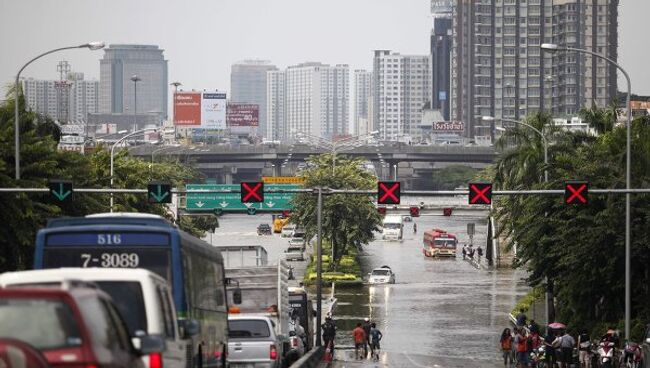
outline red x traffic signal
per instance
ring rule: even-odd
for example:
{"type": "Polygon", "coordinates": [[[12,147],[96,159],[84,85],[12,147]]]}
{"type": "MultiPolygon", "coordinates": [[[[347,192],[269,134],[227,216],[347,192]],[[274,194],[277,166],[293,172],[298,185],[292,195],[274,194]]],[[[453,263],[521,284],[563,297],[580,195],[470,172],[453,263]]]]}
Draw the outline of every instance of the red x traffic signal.
{"type": "Polygon", "coordinates": [[[385,215],[387,210],[386,207],[378,207],[377,210],[380,215],[385,215]]]}
{"type": "Polygon", "coordinates": [[[492,188],[492,183],[469,183],[469,204],[491,204],[492,188]]]}
{"type": "Polygon", "coordinates": [[[443,216],[452,216],[453,209],[451,208],[443,208],[443,216]]]}
{"type": "Polygon", "coordinates": [[[588,204],[588,182],[584,181],[566,181],[565,184],[565,204],[588,204]]]}
{"type": "Polygon", "coordinates": [[[420,211],[419,207],[415,206],[411,206],[409,209],[411,217],[419,217],[420,215],[420,211]]]}
{"type": "Polygon", "coordinates": [[[240,186],[241,186],[241,203],[259,203],[264,201],[264,182],[242,182],[240,186]]]}
{"type": "Polygon", "coordinates": [[[400,204],[400,182],[378,182],[378,197],[377,204],[400,204]]]}

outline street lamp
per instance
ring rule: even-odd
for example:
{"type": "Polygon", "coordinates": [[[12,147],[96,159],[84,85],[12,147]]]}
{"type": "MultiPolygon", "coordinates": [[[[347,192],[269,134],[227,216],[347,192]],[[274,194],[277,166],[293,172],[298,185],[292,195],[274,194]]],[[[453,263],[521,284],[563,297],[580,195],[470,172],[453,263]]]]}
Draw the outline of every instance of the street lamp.
{"type": "Polygon", "coordinates": [[[141,81],[142,79],[135,74],[129,79],[134,82],[134,124],[133,131],[135,132],[137,129],[137,82],[141,81]]]}
{"type": "Polygon", "coordinates": [[[630,243],[631,239],[631,217],[630,206],[631,172],[631,106],[630,102],[631,94],[631,82],[628,73],[615,61],[601,54],[589,50],[560,46],[556,44],[544,43],[539,46],[543,51],[556,52],[575,52],[588,54],[601,59],[613,65],[622,72],[625,77],[627,84],[626,109],[627,110],[626,123],[626,186],[627,191],[625,195],[626,205],[625,230],[625,338],[629,341],[630,335],[631,303],[631,247],[630,243]]]}
{"type": "MultiPolygon", "coordinates": [[[[110,186],[112,190],[114,181],[114,151],[117,146],[128,138],[136,135],[141,134],[147,131],[156,131],[156,128],[145,128],[147,129],[138,130],[126,135],[118,140],[112,145],[110,155],[110,186]]],[[[113,193],[111,190],[110,197],[110,212],[113,213],[114,197],[113,193]]]]}
{"type": "Polygon", "coordinates": [[[105,44],[97,41],[75,46],[71,46],[54,49],[41,54],[35,57],[22,66],[16,75],[15,84],[15,117],[14,121],[15,129],[15,179],[20,181],[20,136],[19,113],[20,75],[26,67],[36,60],[42,57],[56,52],[70,49],[87,48],[90,50],[98,50],[104,48],[105,44]]]}

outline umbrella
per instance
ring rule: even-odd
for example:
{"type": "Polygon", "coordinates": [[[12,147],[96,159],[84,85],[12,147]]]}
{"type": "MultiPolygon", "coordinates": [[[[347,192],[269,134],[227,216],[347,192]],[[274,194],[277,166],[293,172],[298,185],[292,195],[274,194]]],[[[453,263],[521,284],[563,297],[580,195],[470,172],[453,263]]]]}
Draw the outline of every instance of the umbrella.
{"type": "Polygon", "coordinates": [[[552,329],[566,329],[566,325],[559,322],[550,323],[548,327],[552,329]]]}

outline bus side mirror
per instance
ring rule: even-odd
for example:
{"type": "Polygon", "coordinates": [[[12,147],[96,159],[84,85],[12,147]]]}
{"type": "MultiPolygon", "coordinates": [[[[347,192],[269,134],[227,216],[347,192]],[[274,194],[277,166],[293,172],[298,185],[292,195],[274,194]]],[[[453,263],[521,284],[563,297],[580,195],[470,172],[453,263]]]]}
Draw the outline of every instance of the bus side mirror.
{"type": "Polygon", "coordinates": [[[240,288],[238,286],[237,288],[233,290],[233,303],[237,305],[242,303],[242,293],[240,288]]]}
{"type": "Polygon", "coordinates": [[[180,320],[179,323],[179,327],[181,327],[182,331],[183,338],[186,339],[199,334],[200,330],[200,326],[197,320],[192,319],[190,320],[180,320]]]}

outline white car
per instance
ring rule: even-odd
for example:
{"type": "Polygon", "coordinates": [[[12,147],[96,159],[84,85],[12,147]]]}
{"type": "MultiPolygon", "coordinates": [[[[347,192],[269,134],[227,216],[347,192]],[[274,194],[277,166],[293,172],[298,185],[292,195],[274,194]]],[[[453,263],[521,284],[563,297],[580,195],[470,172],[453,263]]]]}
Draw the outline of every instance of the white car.
{"type": "Polygon", "coordinates": [[[384,266],[377,268],[373,269],[372,273],[369,273],[369,277],[368,282],[371,284],[395,284],[395,275],[392,271],[390,267],[384,265],[384,266]]]}
{"type": "MultiPolygon", "coordinates": [[[[170,288],[166,281],[161,277],[154,273],[144,269],[84,268],[61,268],[54,269],[8,272],[0,275],[0,288],[60,284],[67,280],[75,280],[92,282],[112,297],[118,310],[125,320],[131,336],[137,336],[141,333],[160,336],[165,340],[166,350],[162,352],[163,367],[179,367],[185,365],[186,355],[186,347],[189,341],[190,335],[198,332],[198,326],[191,326],[192,332],[185,330],[182,337],[176,318],[176,312],[170,288]]],[[[150,367],[150,356],[142,356],[144,367],[150,367]]]]}
{"type": "Polygon", "coordinates": [[[306,245],[306,241],[304,238],[300,238],[296,237],[297,238],[291,238],[288,242],[290,247],[301,247],[304,251],[304,249],[306,245]]]}
{"type": "Polygon", "coordinates": [[[287,224],[282,228],[281,233],[281,237],[291,237],[293,233],[296,228],[296,225],[292,224],[287,224]]]}
{"type": "Polygon", "coordinates": [[[286,250],[285,251],[285,258],[287,261],[294,260],[299,261],[303,261],[305,260],[304,255],[303,248],[302,248],[298,246],[291,246],[286,250]]]}

